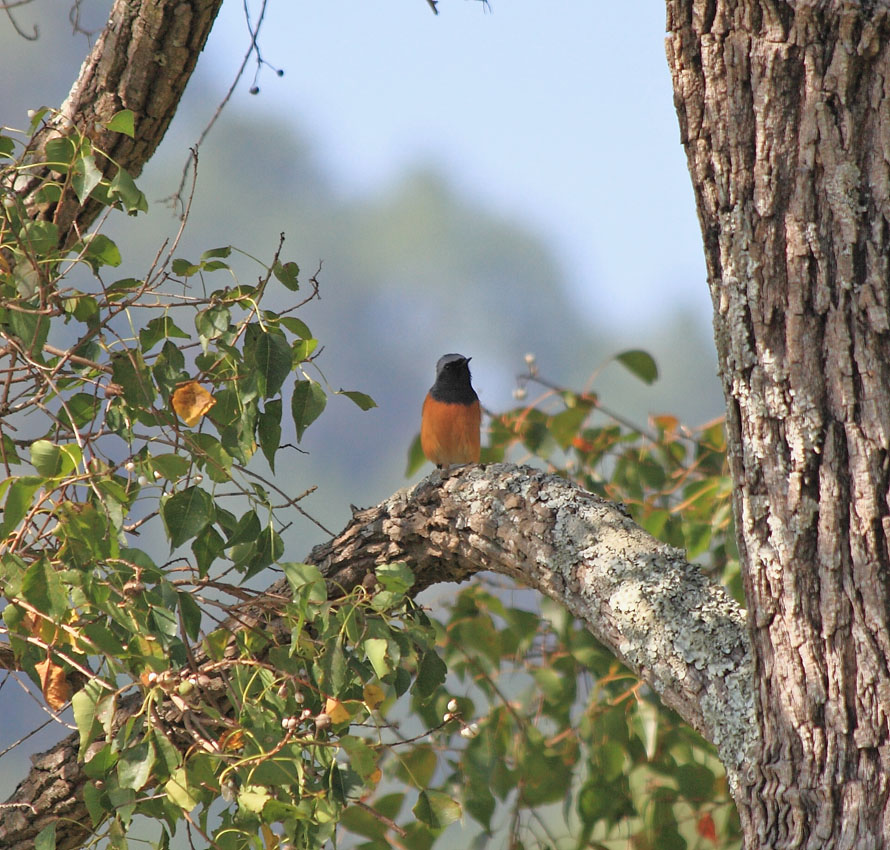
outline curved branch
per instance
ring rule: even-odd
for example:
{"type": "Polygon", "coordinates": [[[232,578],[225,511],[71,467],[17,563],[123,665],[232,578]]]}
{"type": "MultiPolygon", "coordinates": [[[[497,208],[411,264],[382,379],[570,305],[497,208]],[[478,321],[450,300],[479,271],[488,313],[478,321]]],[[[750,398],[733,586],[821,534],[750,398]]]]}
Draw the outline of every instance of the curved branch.
{"type": "MultiPolygon", "coordinates": [[[[463,468],[453,474],[435,472],[413,489],[401,490],[375,508],[358,512],[339,537],[313,550],[311,561],[319,565],[330,581],[348,590],[364,580],[375,564],[404,559],[418,577],[415,591],[442,581],[462,581],[484,569],[510,576],[559,602],[584,623],[591,633],[659,694],[663,702],[716,746],[732,782],[756,739],[750,647],[744,611],[680,551],[657,540],[634,523],[620,508],[560,477],[508,463],[463,468]]],[[[286,593],[286,585],[280,582],[270,590],[286,593]]]]}
{"type": "MultiPolygon", "coordinates": [[[[415,593],[435,583],[463,581],[480,571],[491,570],[510,576],[560,602],[701,734],[716,745],[733,786],[758,733],[754,715],[750,649],[743,610],[717,585],[711,582],[677,550],[658,541],[640,528],[618,507],[557,476],[526,467],[496,464],[433,473],[414,488],[401,490],[377,506],[357,512],[339,536],[314,549],[307,561],[320,566],[334,597],[361,584],[373,586],[376,565],[404,560],[416,574],[415,593]]],[[[79,791],[86,779],[76,760],[77,736],[73,736],[34,759],[34,768],[0,812],[0,846],[16,850],[30,846],[39,828],[47,823],[46,800],[64,800],[64,819],[56,823],[57,847],[76,847],[89,820],[79,791]]],[[[241,608],[230,622],[242,628],[265,618],[268,633],[276,632],[276,609],[288,601],[288,583],[280,579],[268,589],[264,599],[241,608]]],[[[129,709],[140,704],[134,699],[117,712],[122,723],[129,709]]]]}

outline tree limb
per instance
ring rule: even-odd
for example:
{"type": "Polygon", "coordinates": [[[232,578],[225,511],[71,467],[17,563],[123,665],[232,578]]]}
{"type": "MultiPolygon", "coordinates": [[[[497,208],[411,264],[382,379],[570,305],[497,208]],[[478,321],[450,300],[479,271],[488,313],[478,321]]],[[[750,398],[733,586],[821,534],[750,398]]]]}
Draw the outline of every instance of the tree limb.
{"type": "MultiPolygon", "coordinates": [[[[107,23],[82,67],[80,73],[59,113],[33,140],[33,150],[40,153],[48,140],[65,133],[70,126],[77,126],[110,160],[98,159],[96,165],[110,177],[119,165],[136,177],[154,152],[165,134],[206,41],[222,2],[216,0],[115,0],[107,23]],[[135,114],[136,137],[108,131],[104,126],[120,109],[131,109],[135,114]]],[[[58,225],[61,244],[68,244],[92,224],[102,207],[95,203],[80,204],[73,190],[68,189],[58,202],[30,203],[28,217],[53,221],[58,225]]],[[[47,176],[46,170],[34,170],[16,187],[23,197],[28,197],[47,176]]]]}
{"type": "MultiPolygon", "coordinates": [[[[373,585],[373,569],[384,562],[405,561],[416,574],[415,593],[437,582],[462,582],[481,570],[491,570],[509,576],[559,601],[702,735],[716,745],[733,785],[756,738],[749,643],[744,613],[721,587],[711,582],[677,550],[658,541],[637,526],[621,509],[561,478],[526,467],[494,464],[462,468],[452,473],[435,472],[415,487],[401,490],[377,506],[357,512],[339,536],[314,549],[307,561],[320,567],[333,597],[364,583],[373,585]]],[[[33,770],[8,801],[16,807],[0,808],[0,846],[15,850],[27,848],[48,818],[35,817],[29,807],[46,816],[48,804],[65,819],[57,822],[57,847],[77,847],[89,820],[80,792],[86,777],[76,759],[76,734],[35,759],[33,770]]],[[[240,609],[230,622],[244,628],[263,618],[269,635],[276,631],[276,611],[288,598],[287,582],[279,579],[262,599],[240,609]]],[[[134,699],[119,706],[119,723],[142,703],[134,699]]]]}

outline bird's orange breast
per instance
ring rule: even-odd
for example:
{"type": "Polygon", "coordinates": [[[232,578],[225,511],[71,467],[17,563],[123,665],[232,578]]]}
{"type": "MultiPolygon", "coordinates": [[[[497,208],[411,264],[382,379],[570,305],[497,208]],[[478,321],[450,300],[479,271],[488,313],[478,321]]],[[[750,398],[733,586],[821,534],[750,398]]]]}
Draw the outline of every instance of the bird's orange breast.
{"type": "Polygon", "coordinates": [[[468,405],[457,403],[448,403],[440,402],[427,395],[423,406],[421,428],[421,445],[425,456],[439,467],[454,464],[477,463],[480,457],[480,440],[481,410],[478,400],[468,405]]]}

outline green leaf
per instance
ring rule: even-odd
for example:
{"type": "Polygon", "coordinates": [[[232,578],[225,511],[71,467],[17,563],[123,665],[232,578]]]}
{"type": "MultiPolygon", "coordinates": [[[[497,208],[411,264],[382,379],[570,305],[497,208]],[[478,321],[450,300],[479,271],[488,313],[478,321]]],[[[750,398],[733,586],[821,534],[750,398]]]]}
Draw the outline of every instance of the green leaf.
{"type": "Polygon", "coordinates": [[[550,421],[549,426],[550,433],[557,442],[562,450],[566,450],[578,433],[589,413],[589,407],[579,405],[565,410],[553,416],[550,421]]]}
{"type": "Polygon", "coordinates": [[[366,411],[377,406],[376,402],[367,394],[357,391],[347,391],[340,389],[337,394],[345,396],[354,402],[361,410],[366,411]]]}
{"type": "Polygon", "coordinates": [[[116,113],[105,126],[108,130],[126,135],[131,138],[135,138],[135,119],[134,112],[129,109],[123,109],[116,113]]]}
{"type": "Polygon", "coordinates": [[[6,157],[7,158],[12,158],[12,155],[15,149],[15,143],[13,139],[7,136],[0,136],[0,158],[6,157]]]}
{"type": "Polygon", "coordinates": [[[243,543],[253,543],[258,537],[261,530],[261,525],[258,517],[255,511],[251,510],[244,513],[233,530],[229,534],[226,544],[227,548],[243,543]]]}
{"type": "Polygon", "coordinates": [[[149,211],[146,197],[138,188],[132,178],[124,169],[120,168],[110,183],[109,198],[112,203],[120,200],[128,214],[133,215],[140,211],[145,212],[149,211]]]}
{"type": "Polygon", "coordinates": [[[197,536],[214,518],[214,504],[210,495],[199,487],[193,486],[176,493],[162,503],[161,512],[166,531],[171,543],[171,549],[174,549],[190,539],[197,536]]]}
{"type": "Polygon", "coordinates": [[[299,596],[312,603],[318,604],[327,600],[327,591],[324,579],[317,567],[309,564],[288,562],[280,565],[283,569],[295,597],[299,596]]]}
{"type": "Polygon", "coordinates": [[[231,481],[230,471],[233,461],[232,457],[223,447],[218,439],[207,433],[196,432],[190,435],[190,441],[198,450],[196,457],[200,466],[209,476],[214,481],[220,483],[231,481]]]}
{"type": "Polygon", "coordinates": [[[79,735],[79,758],[82,758],[87,747],[93,740],[98,730],[109,724],[113,715],[114,702],[99,680],[90,681],[80,690],[76,691],[71,700],[72,710],[79,735]]]}
{"type": "Polygon", "coordinates": [[[377,753],[363,739],[350,735],[345,735],[340,738],[340,743],[344,750],[348,754],[350,767],[365,780],[376,770],[378,759],[377,753]]]}
{"type": "Polygon", "coordinates": [[[294,262],[288,262],[284,263],[276,262],[273,266],[273,274],[285,287],[291,291],[297,291],[299,288],[298,278],[299,272],[299,266],[294,262]]]}
{"type": "Polygon", "coordinates": [[[83,798],[92,822],[92,826],[97,826],[107,819],[107,814],[110,807],[110,803],[104,791],[99,790],[93,782],[87,782],[83,788],[83,798]]]}
{"type": "Polygon", "coordinates": [[[70,172],[71,182],[79,201],[83,204],[102,179],[102,175],[96,164],[92,155],[83,155],[75,162],[70,172]]]}
{"type": "Polygon", "coordinates": [[[59,241],[58,227],[55,223],[47,221],[28,221],[20,232],[20,237],[26,250],[40,257],[50,254],[57,246],[59,241]]]}
{"type": "Polygon", "coordinates": [[[195,538],[191,547],[192,551],[195,556],[199,574],[203,578],[216,558],[222,553],[225,547],[225,541],[212,525],[207,525],[195,538]]]}
{"type": "Polygon", "coordinates": [[[658,377],[658,370],[657,365],[653,357],[648,353],[642,350],[629,350],[616,355],[615,360],[620,363],[631,372],[647,384],[652,384],[658,377]]]}
{"type": "Polygon", "coordinates": [[[0,526],[0,539],[4,538],[15,529],[31,507],[32,499],[35,493],[43,484],[43,479],[35,476],[28,476],[15,479],[10,486],[4,506],[2,522],[0,526]]]}
{"type": "Polygon", "coordinates": [[[51,823],[43,828],[36,837],[34,843],[34,850],[55,850],[56,846],[56,827],[55,823],[51,823]]]}
{"type": "Polygon", "coordinates": [[[172,775],[164,787],[167,797],[173,804],[186,811],[190,811],[196,807],[199,801],[197,797],[198,792],[189,787],[186,769],[180,766],[172,775]]]}
{"type": "Polygon", "coordinates": [[[31,355],[39,362],[43,362],[43,356],[42,349],[47,340],[50,327],[50,323],[46,317],[34,313],[17,310],[11,310],[8,314],[9,326],[14,335],[18,337],[31,355]]]}
{"type": "Polygon", "coordinates": [[[239,792],[237,798],[239,806],[246,811],[257,814],[261,812],[264,806],[271,798],[270,792],[265,787],[254,785],[245,785],[239,792]]]}
{"type": "Polygon", "coordinates": [[[425,789],[432,780],[438,765],[438,759],[435,751],[431,746],[420,744],[404,753],[397,762],[396,775],[402,782],[420,790],[425,789]]]}
{"type": "Polygon", "coordinates": [[[418,801],[412,810],[418,820],[425,824],[431,829],[438,832],[461,817],[461,807],[457,802],[447,795],[437,791],[421,791],[418,801]]]}
{"type": "Polygon", "coordinates": [[[230,311],[223,305],[216,305],[199,312],[195,317],[195,327],[203,342],[217,338],[228,330],[230,319],[230,311]]]}
{"type": "Polygon", "coordinates": [[[62,617],[69,609],[67,593],[58,573],[47,562],[44,558],[39,558],[28,568],[23,577],[21,593],[24,600],[41,612],[52,618],[62,617]]]}
{"type": "Polygon", "coordinates": [[[179,603],[180,612],[187,636],[193,641],[197,640],[200,633],[202,618],[202,612],[200,607],[190,593],[179,591],[177,595],[179,603]]]}
{"type": "Polygon", "coordinates": [[[257,340],[253,353],[253,358],[259,380],[259,387],[262,394],[266,398],[276,395],[291,371],[293,362],[291,348],[281,333],[269,332],[261,334],[257,340]]]}
{"type": "Polygon", "coordinates": [[[388,645],[386,640],[381,638],[371,638],[364,641],[363,647],[366,655],[372,666],[377,677],[382,680],[392,669],[386,658],[387,647],[388,645]]]}
{"type": "Polygon", "coordinates": [[[155,392],[148,369],[140,352],[132,350],[116,354],[112,360],[112,379],[123,388],[127,405],[132,407],[150,408],[154,402],[155,392]]]}
{"type": "Polygon", "coordinates": [[[289,330],[298,337],[302,339],[311,339],[313,335],[307,325],[301,320],[295,317],[286,316],[280,318],[280,324],[289,330]]]}
{"type": "Polygon", "coordinates": [[[308,380],[301,380],[296,383],[291,401],[291,408],[297,434],[297,441],[300,442],[305,431],[311,423],[317,419],[326,406],[326,395],[318,383],[308,380]]]}
{"type": "Polygon", "coordinates": [[[151,469],[159,473],[166,479],[170,481],[176,481],[182,477],[188,472],[190,465],[190,459],[176,454],[167,453],[159,455],[150,458],[149,464],[151,469]]]}
{"type": "Polygon", "coordinates": [[[612,782],[622,775],[625,769],[626,749],[621,743],[614,741],[605,741],[597,750],[595,754],[595,761],[599,770],[599,777],[606,782],[612,782]]]}
{"type": "Polygon", "coordinates": [[[447,667],[435,651],[430,650],[423,655],[418,670],[416,679],[411,691],[422,700],[429,698],[439,685],[444,683],[447,673],[447,667]]]}
{"type": "MultiPolygon", "coordinates": [[[[31,299],[38,293],[41,283],[41,275],[39,269],[32,263],[24,259],[16,263],[13,272],[13,277],[18,295],[26,301],[31,299]]],[[[9,320],[14,332],[21,337],[21,334],[16,331],[14,319],[18,311],[10,311],[9,320]]],[[[22,318],[36,325],[36,316],[21,313],[22,318]]]]}
{"type": "Polygon", "coordinates": [[[142,789],[150,779],[155,760],[155,751],[150,739],[121,751],[117,766],[118,781],[121,787],[136,790],[142,789]]]}
{"type": "Polygon", "coordinates": [[[78,152],[77,146],[73,139],[68,136],[54,138],[46,143],[44,150],[46,160],[46,164],[51,166],[54,170],[64,174],[73,161],[78,152]]]}
{"type": "Polygon", "coordinates": [[[214,258],[226,258],[230,256],[232,251],[232,246],[225,246],[221,247],[210,249],[202,253],[201,258],[202,261],[214,258]]]}
{"type": "Polygon", "coordinates": [[[185,277],[189,277],[196,273],[201,269],[200,265],[194,264],[187,260],[182,258],[174,258],[170,267],[175,275],[185,277]]]}
{"type": "Polygon", "coordinates": [[[39,440],[32,444],[30,451],[31,461],[36,471],[41,475],[48,477],[68,476],[75,470],[82,460],[82,451],[76,444],[62,445],[57,445],[47,440],[39,440]]]}
{"type": "Polygon", "coordinates": [[[307,361],[318,346],[318,340],[314,338],[305,338],[297,340],[293,345],[293,362],[296,364],[307,361]]]}
{"type": "Polygon", "coordinates": [[[188,339],[189,335],[177,326],[169,314],[152,318],[139,332],[140,347],[143,353],[147,353],[157,342],[167,338],[175,338],[188,339]]]}
{"type": "Polygon", "coordinates": [[[427,460],[423,452],[419,433],[417,433],[408,450],[408,458],[405,473],[405,477],[410,477],[419,469],[420,469],[427,460]]]}
{"type": "Polygon", "coordinates": [[[715,792],[715,775],[710,769],[703,765],[695,763],[680,764],[673,773],[676,780],[679,792],[690,801],[699,802],[706,802],[712,800],[715,792]]]}
{"type": "Polygon", "coordinates": [[[389,564],[383,564],[376,567],[375,572],[378,580],[385,589],[394,593],[404,594],[415,584],[415,576],[411,569],[403,561],[389,564]]]}
{"type": "Polygon", "coordinates": [[[280,425],[283,405],[280,399],[266,401],[263,411],[259,413],[257,420],[257,434],[261,450],[274,473],[274,465],[275,455],[281,443],[281,429],[280,425]]]}

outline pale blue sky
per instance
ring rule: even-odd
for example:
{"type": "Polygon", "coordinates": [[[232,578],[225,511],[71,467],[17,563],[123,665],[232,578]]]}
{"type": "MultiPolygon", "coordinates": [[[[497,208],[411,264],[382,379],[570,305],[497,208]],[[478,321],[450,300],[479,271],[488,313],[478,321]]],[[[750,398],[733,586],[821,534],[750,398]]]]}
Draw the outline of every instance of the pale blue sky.
{"type": "MultiPolygon", "coordinates": [[[[481,203],[535,227],[553,243],[570,285],[582,296],[579,308],[638,335],[641,324],[678,304],[689,307],[707,323],[710,311],[698,224],[674,109],[664,50],[665,3],[655,0],[618,3],[594,0],[492,0],[489,13],[475,0],[443,0],[435,17],[424,0],[272,0],[259,41],[264,58],[286,72],[280,79],[267,67],[259,78],[260,95],[248,95],[249,79],[235,96],[240,106],[266,114],[272,109],[307,133],[345,193],[384,184],[411,163],[431,163],[481,203]]],[[[200,66],[206,81],[209,70],[222,94],[248,42],[242,4],[226,3],[200,66]]]]}

